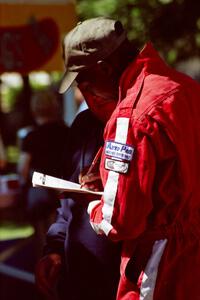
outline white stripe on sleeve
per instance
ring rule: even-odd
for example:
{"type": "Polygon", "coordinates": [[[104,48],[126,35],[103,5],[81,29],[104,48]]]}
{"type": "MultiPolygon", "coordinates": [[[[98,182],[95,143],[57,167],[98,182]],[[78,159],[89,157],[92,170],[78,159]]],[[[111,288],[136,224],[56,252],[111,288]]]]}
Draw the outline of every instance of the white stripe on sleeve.
{"type": "Polygon", "coordinates": [[[140,300],[153,300],[153,296],[156,282],[159,264],[165,248],[167,242],[167,238],[163,240],[159,240],[155,241],[154,246],[153,244],[152,254],[145,268],[144,273],[142,278],[142,282],[140,290],[140,300]]]}
{"type": "MultiPolygon", "coordinates": [[[[111,222],[113,213],[114,205],[115,200],[117,192],[119,176],[120,176],[119,173],[113,171],[109,171],[107,181],[104,190],[104,204],[102,210],[103,216],[103,220],[100,225],[100,228],[107,236],[112,228],[111,222]]],[[[115,140],[115,142],[118,142],[124,144],[126,143],[127,139],[129,124],[129,118],[118,118],[117,121],[115,140]]]]}

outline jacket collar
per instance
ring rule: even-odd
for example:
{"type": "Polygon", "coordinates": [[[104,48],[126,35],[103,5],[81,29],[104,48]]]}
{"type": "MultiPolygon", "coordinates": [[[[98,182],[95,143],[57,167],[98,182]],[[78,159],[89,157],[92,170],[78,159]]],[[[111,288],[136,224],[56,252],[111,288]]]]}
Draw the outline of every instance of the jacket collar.
{"type": "Polygon", "coordinates": [[[159,55],[150,42],[148,42],[140,52],[137,56],[135,60],[129,65],[123,73],[120,80],[119,87],[119,102],[121,102],[125,97],[129,97],[130,94],[133,99],[133,96],[135,96],[135,100],[143,84],[144,78],[150,73],[154,73],[155,71],[155,64],[156,66],[156,70],[157,72],[159,67],[163,67],[165,64],[163,60],[161,59],[159,55]]]}

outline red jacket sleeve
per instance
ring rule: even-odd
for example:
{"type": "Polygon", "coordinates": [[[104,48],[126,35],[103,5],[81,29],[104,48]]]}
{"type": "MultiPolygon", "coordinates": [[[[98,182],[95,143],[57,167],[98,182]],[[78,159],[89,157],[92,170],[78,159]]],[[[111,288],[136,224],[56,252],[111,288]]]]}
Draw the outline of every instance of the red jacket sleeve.
{"type": "MultiPolygon", "coordinates": [[[[97,233],[104,233],[114,240],[123,240],[135,238],[143,232],[147,225],[147,218],[153,208],[152,192],[154,183],[156,168],[160,158],[164,159],[171,156],[172,147],[165,133],[161,130],[156,122],[147,119],[142,124],[138,123],[130,124],[129,118],[118,118],[110,122],[105,135],[105,145],[101,165],[101,172],[104,185],[104,195],[100,203],[93,208],[90,213],[91,223],[97,233]],[[108,140],[111,148],[116,146],[116,136],[117,138],[117,143],[120,143],[119,125],[123,127],[121,129],[123,133],[121,145],[125,145],[133,148],[133,155],[131,161],[129,156],[124,162],[128,164],[128,169],[127,173],[121,173],[114,170],[106,169],[106,158],[115,161],[116,157],[109,156],[109,151],[106,149],[108,140]],[[123,122],[127,123],[124,129],[123,122]]],[[[110,153],[116,155],[121,155],[119,149],[119,153],[110,153]]]]}

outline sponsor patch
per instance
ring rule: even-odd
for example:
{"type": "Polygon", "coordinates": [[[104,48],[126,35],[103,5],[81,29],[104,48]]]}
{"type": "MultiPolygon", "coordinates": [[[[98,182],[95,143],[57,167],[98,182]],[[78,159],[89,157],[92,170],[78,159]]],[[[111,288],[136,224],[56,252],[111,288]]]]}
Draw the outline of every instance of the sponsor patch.
{"type": "Polygon", "coordinates": [[[105,169],[117,172],[117,173],[121,173],[126,174],[128,172],[129,164],[128,162],[125,162],[117,160],[110,159],[106,158],[105,163],[105,169]]]}
{"type": "Polygon", "coordinates": [[[126,144],[122,144],[117,142],[111,141],[107,141],[106,143],[105,154],[114,158],[117,158],[122,160],[131,161],[133,156],[134,150],[135,149],[131,146],[126,144]]]}

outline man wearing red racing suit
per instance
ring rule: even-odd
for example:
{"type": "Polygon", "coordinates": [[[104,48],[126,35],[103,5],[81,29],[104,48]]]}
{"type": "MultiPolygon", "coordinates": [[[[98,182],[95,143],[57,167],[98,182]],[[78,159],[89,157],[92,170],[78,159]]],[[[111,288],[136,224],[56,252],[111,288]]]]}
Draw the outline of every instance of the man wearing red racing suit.
{"type": "MultiPolygon", "coordinates": [[[[104,234],[114,241],[122,240],[123,244],[121,266],[121,277],[116,300],[200,300],[199,286],[200,266],[200,178],[199,174],[200,166],[200,87],[198,83],[185,75],[179,73],[167,66],[154,49],[151,44],[147,44],[139,54],[130,56],[130,45],[126,40],[122,43],[122,36],[123,32],[118,23],[114,23],[114,31],[120,38],[120,50],[115,48],[116,52],[111,53],[110,44],[116,45],[116,41],[108,27],[107,19],[105,24],[97,18],[77,26],[76,30],[70,37],[70,42],[76,38],[80,39],[77,47],[75,41],[72,48],[78,48],[73,56],[66,51],[65,55],[72,59],[74,63],[68,63],[67,67],[77,81],[81,89],[81,84],[95,94],[106,99],[112,96],[118,103],[105,128],[104,137],[105,142],[102,156],[100,169],[104,190],[104,194],[101,200],[91,202],[88,207],[92,227],[99,234],[104,234]],[[84,37],[85,30],[78,36],[79,30],[85,25],[90,24],[89,32],[92,36],[93,28],[97,30],[92,39],[84,37]],[[99,61],[99,52],[103,53],[104,57],[99,61]],[[109,50],[110,57],[106,57],[105,49],[109,50]],[[104,37],[97,31],[100,27],[104,37]],[[80,63],[82,57],[87,58],[84,62],[80,63]],[[110,40],[105,39],[108,35],[110,40]]],[[[95,104],[95,100],[88,99],[88,103],[91,109],[95,104]]],[[[68,85],[63,81],[65,90],[68,85]]]]}
{"type": "Polygon", "coordinates": [[[91,202],[89,211],[93,228],[99,233],[103,233],[113,240],[124,240],[123,245],[121,271],[121,280],[118,292],[118,299],[129,300],[133,299],[176,300],[200,299],[198,284],[200,272],[200,244],[199,240],[200,232],[200,217],[199,213],[200,203],[200,178],[199,174],[200,166],[200,89],[199,85],[187,77],[174,71],[165,65],[150,44],[148,43],[135,60],[125,71],[120,82],[120,96],[119,103],[107,125],[104,136],[105,143],[101,165],[101,174],[104,186],[104,196],[99,204],[91,202]]]}

